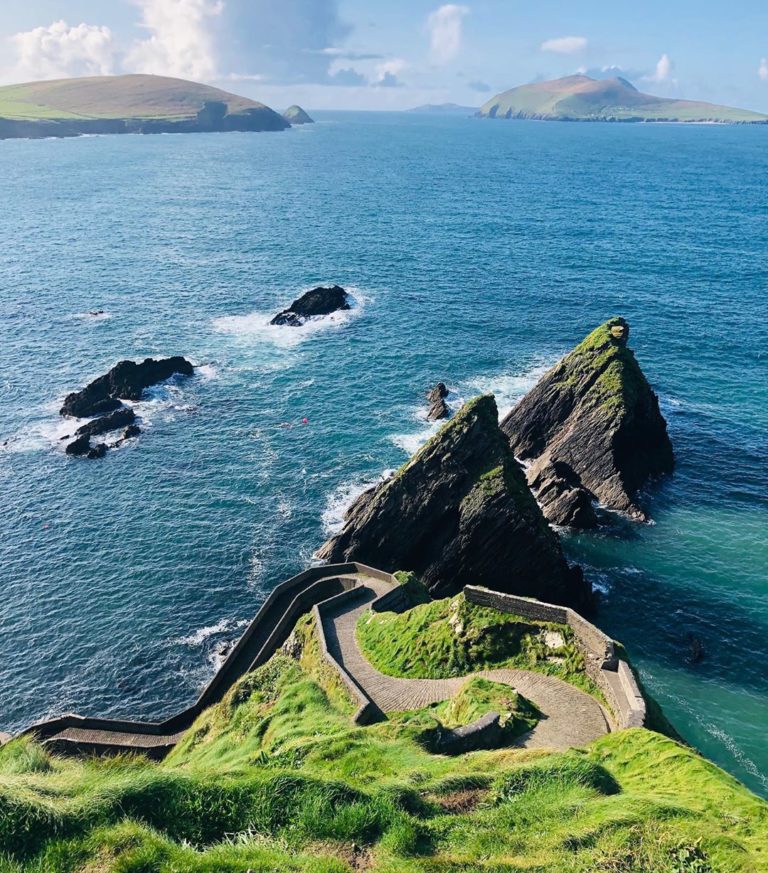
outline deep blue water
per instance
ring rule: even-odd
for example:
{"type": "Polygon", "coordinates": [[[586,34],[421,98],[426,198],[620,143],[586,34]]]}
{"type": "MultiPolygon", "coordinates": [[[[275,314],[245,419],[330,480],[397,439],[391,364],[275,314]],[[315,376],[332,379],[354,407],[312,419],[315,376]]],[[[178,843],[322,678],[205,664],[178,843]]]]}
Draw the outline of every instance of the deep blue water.
{"type": "Polygon", "coordinates": [[[325,114],[316,126],[278,134],[194,135],[0,143],[0,444],[0,569],[0,729],[11,730],[63,710],[157,718],[190,701],[212,671],[223,642],[233,639],[276,581],[303,568],[352,492],[403,461],[429,432],[419,416],[426,387],[443,378],[461,398],[492,389],[507,409],[546,367],[604,318],[623,313],[632,323],[632,345],[662,399],[679,460],[677,473],[651,498],[655,523],[618,536],[582,536],[566,545],[607,593],[598,622],[626,643],[647,684],[686,738],[757,791],[768,795],[768,526],[768,320],[768,128],[511,123],[389,114],[325,114]],[[158,391],[140,409],[148,426],[140,440],[93,463],[64,457],[57,409],[63,396],[123,358],[184,353],[203,366],[193,379],[158,391]],[[361,304],[349,317],[301,333],[264,327],[268,317],[309,286],[334,281],[352,289],[361,304]],[[705,658],[687,664],[689,633],[704,641],[705,658]],[[109,317],[83,315],[101,307],[109,317]]]}

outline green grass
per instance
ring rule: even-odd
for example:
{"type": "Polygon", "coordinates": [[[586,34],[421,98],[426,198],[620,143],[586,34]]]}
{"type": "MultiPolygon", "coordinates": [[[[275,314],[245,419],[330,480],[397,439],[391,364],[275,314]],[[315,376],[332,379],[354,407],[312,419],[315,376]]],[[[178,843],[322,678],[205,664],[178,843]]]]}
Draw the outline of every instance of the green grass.
{"type": "Polygon", "coordinates": [[[507,748],[449,758],[428,753],[422,739],[440,718],[444,724],[461,724],[492,708],[526,715],[525,703],[493,683],[469,682],[451,702],[367,727],[351,725],[348,704],[318,660],[312,622],[304,619],[289,647],[294,657],[279,655],[238,683],[221,703],[203,714],[182,744],[160,765],[138,757],[80,760],[55,758],[28,740],[17,740],[0,750],[0,873],[264,873],[276,871],[406,873],[707,873],[765,873],[768,869],[768,805],[696,753],[663,736],[640,729],[608,735],[583,750],[558,753],[507,748]]]}
{"type": "Polygon", "coordinates": [[[202,84],[166,77],[139,75],[93,77],[37,82],[0,87],[0,117],[26,120],[127,119],[143,119],[166,120],[193,117],[206,101],[225,101],[231,113],[254,108],[263,108],[263,104],[202,84]]]}
{"type": "Polygon", "coordinates": [[[602,699],[598,689],[585,672],[583,656],[576,647],[572,630],[563,625],[532,621],[470,603],[462,594],[419,605],[401,614],[365,612],[358,621],[357,636],[361,649],[372,664],[383,673],[396,677],[437,679],[459,677],[481,670],[501,668],[530,669],[563,679],[602,699]],[[561,636],[563,645],[553,649],[546,645],[543,634],[552,630],[561,636]]]}
{"type": "MultiPolygon", "coordinates": [[[[365,867],[377,871],[599,871],[610,873],[744,873],[768,869],[768,806],[694,752],[649,731],[637,730],[607,736],[583,751],[555,754],[505,749],[450,758],[429,754],[423,739],[439,722],[448,727],[469,723],[490,710],[501,711],[512,735],[532,724],[537,714],[507,687],[483,680],[468,681],[452,701],[366,728],[350,725],[350,700],[321,657],[312,621],[304,618],[289,644],[294,658],[279,655],[238,683],[221,703],[204,713],[179,747],[160,766],[136,757],[78,762],[54,758],[30,741],[16,741],[0,751],[0,873],[60,873],[283,870],[333,873],[365,867]]],[[[487,621],[479,606],[460,612],[449,601],[438,601],[413,608],[410,613],[450,610],[448,617],[465,621],[473,636],[487,621]]],[[[488,638],[473,643],[492,657],[500,640],[518,639],[524,622],[498,622],[488,638]]],[[[402,576],[400,582],[420,591],[414,577],[402,576]]]]}

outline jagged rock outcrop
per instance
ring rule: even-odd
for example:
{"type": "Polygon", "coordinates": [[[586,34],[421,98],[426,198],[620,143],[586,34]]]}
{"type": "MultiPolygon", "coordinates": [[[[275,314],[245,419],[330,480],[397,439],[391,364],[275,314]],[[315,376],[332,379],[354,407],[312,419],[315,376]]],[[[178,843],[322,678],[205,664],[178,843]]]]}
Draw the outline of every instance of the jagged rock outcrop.
{"type": "Polygon", "coordinates": [[[588,529],[597,523],[593,500],[610,510],[623,512],[638,520],[648,520],[638,501],[639,490],[651,479],[671,472],[674,465],[673,450],[658,400],[628,346],[629,325],[623,318],[613,318],[593,331],[589,336],[542,378],[500,424],[519,460],[529,463],[527,478],[549,522],[588,529]]]}
{"type": "Polygon", "coordinates": [[[141,363],[125,360],[120,362],[106,374],[96,379],[80,391],[71,393],[66,397],[60,412],[61,416],[88,417],[108,413],[122,407],[121,399],[139,401],[145,389],[166,380],[175,374],[192,375],[194,371],[193,365],[180,355],[164,359],[147,358],[141,363]]]}
{"type": "Polygon", "coordinates": [[[192,375],[194,371],[193,365],[180,355],[170,358],[157,360],[149,358],[138,364],[131,361],[121,361],[106,374],[93,381],[80,391],[71,393],[66,397],[60,412],[61,416],[76,417],[97,417],[78,428],[75,433],[75,439],[66,446],[66,454],[94,459],[103,457],[110,446],[104,443],[92,446],[91,437],[125,428],[122,437],[115,445],[120,445],[126,440],[139,435],[141,431],[136,422],[136,413],[121,403],[121,399],[139,401],[145,389],[166,380],[175,374],[192,375]]]}
{"type": "Polygon", "coordinates": [[[123,407],[111,413],[89,422],[77,429],[75,433],[77,437],[87,436],[91,437],[102,434],[121,429],[133,424],[136,419],[136,413],[131,409],[123,407]]]}
{"type": "Polygon", "coordinates": [[[449,417],[449,410],[446,403],[446,399],[449,393],[447,386],[442,382],[438,382],[436,386],[427,393],[427,398],[429,405],[427,417],[429,421],[438,421],[449,417]]]}
{"type": "Polygon", "coordinates": [[[298,327],[303,325],[307,318],[326,315],[350,309],[349,294],[337,284],[331,287],[318,287],[304,293],[287,308],[274,317],[269,324],[273,325],[294,326],[298,327]]]}
{"type": "Polygon", "coordinates": [[[360,561],[389,571],[410,570],[418,574],[433,595],[446,595],[460,590],[465,584],[476,584],[502,591],[583,607],[589,600],[589,587],[578,568],[568,567],[557,537],[544,518],[527,485],[524,475],[499,427],[495,398],[485,395],[469,402],[393,477],[360,496],[348,511],[342,531],[324,544],[317,556],[330,562],[360,561]]]}

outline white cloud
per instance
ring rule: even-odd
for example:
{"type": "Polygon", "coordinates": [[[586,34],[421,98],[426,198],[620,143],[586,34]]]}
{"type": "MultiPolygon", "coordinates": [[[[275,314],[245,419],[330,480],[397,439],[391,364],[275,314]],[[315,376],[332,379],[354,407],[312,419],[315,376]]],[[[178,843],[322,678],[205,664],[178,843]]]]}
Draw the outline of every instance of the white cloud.
{"type": "Polygon", "coordinates": [[[587,48],[588,42],[587,38],[580,36],[566,36],[547,40],[542,43],[540,47],[542,51],[558,53],[559,54],[576,54],[582,52],[587,48]]]}
{"type": "Polygon", "coordinates": [[[79,76],[108,75],[114,71],[116,60],[116,49],[113,35],[108,27],[82,23],[76,26],[71,26],[61,19],[46,27],[38,27],[30,31],[18,33],[9,39],[16,56],[14,67],[6,75],[16,80],[30,80],[64,78],[79,76]]]}
{"type": "Polygon", "coordinates": [[[758,70],[758,74],[761,80],[768,81],[768,58],[762,58],[758,70]]]}
{"type": "Polygon", "coordinates": [[[141,26],[149,32],[148,38],[135,44],[127,59],[127,66],[134,72],[157,74],[204,80],[214,78],[217,73],[217,59],[212,33],[214,20],[225,10],[224,0],[134,0],[141,9],[141,26]]]}
{"type": "Polygon", "coordinates": [[[376,65],[376,85],[388,87],[393,87],[402,85],[398,77],[408,66],[407,62],[400,58],[394,58],[376,65]]]}
{"type": "Polygon", "coordinates": [[[427,25],[430,32],[431,46],[431,57],[433,64],[444,65],[450,63],[461,51],[463,19],[470,11],[468,7],[454,4],[445,4],[429,15],[427,25]]]}
{"type": "Polygon", "coordinates": [[[659,83],[669,82],[671,79],[671,75],[673,68],[673,64],[668,54],[663,53],[656,64],[655,72],[644,78],[648,81],[659,83]]]}

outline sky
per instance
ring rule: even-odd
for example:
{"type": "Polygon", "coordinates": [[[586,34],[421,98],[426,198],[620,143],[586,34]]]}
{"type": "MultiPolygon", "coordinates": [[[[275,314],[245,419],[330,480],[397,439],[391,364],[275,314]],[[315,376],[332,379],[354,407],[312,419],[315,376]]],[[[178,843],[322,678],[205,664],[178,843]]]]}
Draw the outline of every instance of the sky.
{"type": "Polygon", "coordinates": [[[444,4],[428,0],[111,0],[3,0],[0,4],[0,82],[8,83],[75,76],[137,72],[176,76],[205,82],[258,99],[280,110],[295,102],[310,109],[403,109],[426,103],[452,102],[477,107],[497,93],[523,83],[583,72],[595,76],[623,75],[644,91],[660,95],[705,100],[768,112],[768,0],[581,0],[527,0],[474,0],[444,4]]]}

